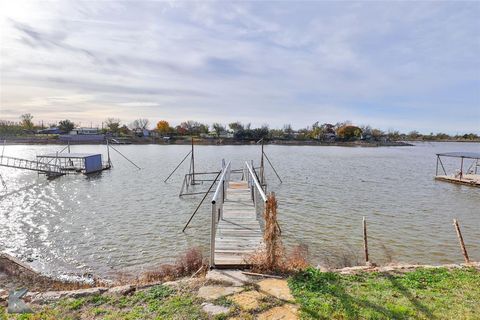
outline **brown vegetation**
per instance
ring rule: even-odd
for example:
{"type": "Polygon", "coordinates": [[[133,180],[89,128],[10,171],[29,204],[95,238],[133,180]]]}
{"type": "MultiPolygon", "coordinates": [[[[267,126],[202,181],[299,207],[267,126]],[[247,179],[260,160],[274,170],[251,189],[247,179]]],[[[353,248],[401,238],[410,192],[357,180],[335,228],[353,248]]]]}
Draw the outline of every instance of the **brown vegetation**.
{"type": "Polygon", "coordinates": [[[201,249],[197,247],[187,250],[183,255],[179,256],[174,264],[163,264],[156,268],[143,273],[139,277],[137,281],[141,283],[146,283],[158,281],[169,281],[180,277],[192,275],[203,270],[207,270],[208,263],[204,258],[201,249]]]}
{"type": "Polygon", "coordinates": [[[287,253],[281,241],[281,232],[277,218],[277,210],[278,206],[274,192],[268,195],[264,211],[265,228],[264,233],[264,239],[265,247],[251,255],[248,259],[248,264],[252,265],[252,271],[263,273],[279,273],[284,274],[302,270],[308,267],[307,259],[308,253],[307,246],[303,245],[295,247],[287,253]]]}

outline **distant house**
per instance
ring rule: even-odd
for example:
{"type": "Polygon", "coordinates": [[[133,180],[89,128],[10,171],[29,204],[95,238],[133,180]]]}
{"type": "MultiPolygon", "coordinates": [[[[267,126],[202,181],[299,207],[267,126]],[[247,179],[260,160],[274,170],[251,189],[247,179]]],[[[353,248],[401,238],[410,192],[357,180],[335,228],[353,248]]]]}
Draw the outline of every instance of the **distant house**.
{"type": "Polygon", "coordinates": [[[75,128],[68,133],[71,135],[98,135],[100,132],[98,128],[75,128]]]}
{"type": "Polygon", "coordinates": [[[151,134],[150,130],[146,129],[137,128],[132,130],[135,136],[140,137],[149,137],[151,134]]]}
{"type": "Polygon", "coordinates": [[[323,136],[323,140],[326,141],[335,141],[337,137],[338,136],[334,133],[325,133],[323,136]]]}
{"type": "Polygon", "coordinates": [[[37,134],[61,134],[64,132],[59,129],[60,128],[53,127],[51,128],[50,128],[39,130],[38,129],[37,134]]]}
{"type": "Polygon", "coordinates": [[[234,138],[234,136],[233,132],[224,131],[220,133],[219,137],[222,138],[234,138]]]}

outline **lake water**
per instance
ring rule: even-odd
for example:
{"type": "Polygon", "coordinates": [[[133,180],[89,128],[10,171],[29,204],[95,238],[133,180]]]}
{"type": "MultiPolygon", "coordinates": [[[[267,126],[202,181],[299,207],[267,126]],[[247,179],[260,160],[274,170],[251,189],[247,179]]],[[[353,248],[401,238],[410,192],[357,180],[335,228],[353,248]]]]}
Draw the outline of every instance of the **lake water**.
{"type": "MultiPolygon", "coordinates": [[[[464,262],[451,219],[459,220],[471,259],[480,260],[480,189],[434,181],[436,153],[451,151],[480,151],[480,143],[421,143],[413,147],[362,148],[295,146],[266,146],[265,150],[284,182],[280,184],[268,167],[267,174],[269,191],[275,191],[279,204],[278,213],[285,243],[289,246],[300,244],[308,245],[311,263],[342,264],[344,260],[361,260],[363,250],[362,233],[362,216],[367,218],[371,260],[378,262],[428,263],[433,264],[464,262]]],[[[186,248],[200,245],[208,254],[210,215],[209,202],[203,206],[185,233],[181,229],[200,200],[201,196],[178,198],[183,175],[189,168],[185,163],[167,184],[162,181],[189,150],[190,146],[126,145],[115,147],[143,169],[138,170],[112,151],[113,169],[96,176],[70,175],[51,180],[31,172],[0,167],[0,172],[8,188],[0,190],[0,251],[7,252],[48,273],[90,272],[102,276],[110,276],[118,272],[144,269],[154,265],[170,262],[186,248]]],[[[222,158],[232,160],[233,167],[241,168],[243,161],[252,159],[259,163],[260,151],[259,146],[196,146],[196,171],[219,170],[222,158]]],[[[38,154],[58,151],[62,146],[15,145],[6,147],[5,155],[32,159],[38,154]]],[[[93,145],[72,146],[72,152],[106,152],[105,146],[93,145]]],[[[447,161],[446,166],[453,170],[458,161],[447,161]]],[[[197,188],[205,191],[206,184],[197,188]]]]}

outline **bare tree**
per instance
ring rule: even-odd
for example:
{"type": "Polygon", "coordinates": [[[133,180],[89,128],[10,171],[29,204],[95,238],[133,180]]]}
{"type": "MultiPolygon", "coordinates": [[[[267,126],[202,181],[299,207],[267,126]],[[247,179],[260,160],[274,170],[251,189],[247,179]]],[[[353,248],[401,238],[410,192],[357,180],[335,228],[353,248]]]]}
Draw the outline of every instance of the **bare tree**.
{"type": "Polygon", "coordinates": [[[27,113],[20,116],[21,122],[21,124],[24,129],[31,130],[33,129],[34,125],[32,119],[33,121],[33,116],[29,113],[27,113]]]}
{"type": "Polygon", "coordinates": [[[149,120],[147,119],[136,119],[130,124],[130,128],[134,130],[143,130],[147,128],[149,124],[149,120]]]}

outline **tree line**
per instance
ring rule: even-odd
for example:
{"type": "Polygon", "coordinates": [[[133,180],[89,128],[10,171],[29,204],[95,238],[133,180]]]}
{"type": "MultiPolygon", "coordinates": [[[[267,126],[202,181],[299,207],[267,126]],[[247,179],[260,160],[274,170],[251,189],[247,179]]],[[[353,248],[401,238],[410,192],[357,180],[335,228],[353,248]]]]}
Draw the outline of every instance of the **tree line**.
{"type": "MultiPolygon", "coordinates": [[[[174,127],[167,120],[161,120],[157,122],[154,129],[150,130],[150,120],[139,118],[128,124],[124,123],[118,118],[106,118],[99,129],[100,133],[121,136],[133,135],[148,130],[161,136],[194,136],[224,138],[246,141],[256,141],[261,139],[278,140],[306,140],[329,141],[351,141],[360,140],[377,141],[422,140],[427,141],[450,140],[479,140],[480,138],[477,134],[471,133],[452,135],[441,133],[422,134],[417,131],[402,133],[397,130],[384,131],[367,125],[358,126],[349,121],[338,122],[334,124],[316,122],[305,128],[294,130],[289,123],[280,128],[270,128],[267,124],[254,128],[250,123],[244,124],[238,121],[225,125],[220,123],[206,124],[192,120],[182,122],[174,127]]],[[[27,113],[20,116],[20,122],[0,120],[0,135],[17,135],[38,133],[45,129],[52,128],[58,129],[59,133],[67,133],[79,126],[67,119],[55,123],[51,123],[46,126],[40,124],[35,125],[31,114],[27,113]]]]}

